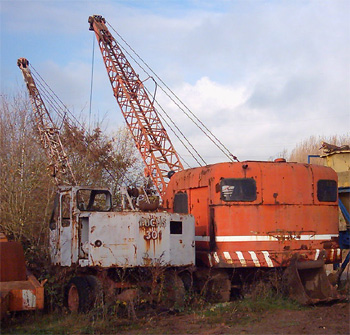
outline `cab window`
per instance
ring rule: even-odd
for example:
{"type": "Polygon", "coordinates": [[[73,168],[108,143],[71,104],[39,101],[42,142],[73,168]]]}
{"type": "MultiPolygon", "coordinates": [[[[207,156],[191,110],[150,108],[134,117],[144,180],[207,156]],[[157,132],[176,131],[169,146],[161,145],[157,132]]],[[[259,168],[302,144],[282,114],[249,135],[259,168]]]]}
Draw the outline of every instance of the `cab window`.
{"type": "Polygon", "coordinates": [[[338,194],[337,186],[337,182],[334,180],[319,180],[317,183],[317,199],[321,202],[333,202],[337,201],[337,192],[338,194]]]}
{"type": "Polygon", "coordinates": [[[188,214],[188,198],[187,193],[178,192],[180,193],[175,194],[174,201],[174,213],[183,213],[188,214]]]}
{"type": "Polygon", "coordinates": [[[71,199],[69,194],[63,194],[61,198],[61,208],[62,226],[65,227],[69,227],[70,225],[70,203],[71,199]]]}
{"type": "Polygon", "coordinates": [[[111,195],[109,191],[103,190],[80,189],[77,193],[77,203],[79,210],[84,211],[95,211],[106,212],[111,210],[111,195]]]}
{"type": "Polygon", "coordinates": [[[55,230],[57,226],[59,215],[59,195],[57,192],[55,197],[53,209],[51,215],[50,221],[49,223],[49,227],[51,230],[55,230]]]}
{"type": "Polygon", "coordinates": [[[239,201],[253,201],[257,199],[256,185],[256,181],[252,178],[227,178],[221,180],[220,184],[221,194],[221,200],[229,202],[234,201],[238,202],[239,201]]]}

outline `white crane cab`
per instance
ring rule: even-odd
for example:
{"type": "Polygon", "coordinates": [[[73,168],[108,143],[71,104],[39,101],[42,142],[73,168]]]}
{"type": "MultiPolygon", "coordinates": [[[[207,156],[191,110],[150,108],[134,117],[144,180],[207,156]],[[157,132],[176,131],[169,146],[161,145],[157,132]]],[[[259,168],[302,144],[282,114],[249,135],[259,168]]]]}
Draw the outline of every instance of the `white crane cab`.
{"type": "Polygon", "coordinates": [[[105,268],[116,267],[126,267],[175,266],[182,266],[195,265],[195,249],[194,236],[195,224],[193,215],[175,213],[130,211],[112,212],[112,197],[109,189],[100,189],[89,187],[67,186],[59,186],[50,223],[50,249],[51,259],[54,264],[62,266],[97,267],[105,268]]]}

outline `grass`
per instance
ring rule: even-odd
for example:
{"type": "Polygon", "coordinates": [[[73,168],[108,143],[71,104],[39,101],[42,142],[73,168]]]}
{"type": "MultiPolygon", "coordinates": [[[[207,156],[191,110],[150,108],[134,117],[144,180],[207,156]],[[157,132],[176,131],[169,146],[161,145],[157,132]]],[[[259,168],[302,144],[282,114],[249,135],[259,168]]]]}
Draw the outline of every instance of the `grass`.
{"type": "Polygon", "coordinates": [[[300,304],[294,301],[279,295],[272,294],[271,295],[258,297],[249,297],[236,303],[239,305],[238,309],[242,311],[253,312],[261,312],[271,310],[299,310],[303,308],[300,304]]]}
{"type": "Polygon", "coordinates": [[[237,324],[238,321],[243,324],[247,322],[251,322],[258,321],[262,313],[266,311],[283,310],[300,310],[306,308],[291,300],[272,292],[268,296],[251,297],[251,296],[241,300],[238,300],[226,303],[216,304],[211,305],[201,311],[197,311],[198,314],[205,317],[206,322],[210,324],[224,322],[229,325],[232,324],[237,324]]]}
{"type": "Polygon", "coordinates": [[[49,314],[35,313],[35,315],[30,315],[27,313],[20,313],[22,314],[12,318],[3,326],[2,324],[1,334],[14,334],[18,335],[25,334],[41,335],[60,334],[109,334],[118,331],[126,331],[136,329],[140,327],[138,322],[134,323],[127,319],[121,319],[114,315],[107,318],[100,316],[96,316],[92,314],[63,314],[53,313],[49,314]]]}
{"type": "Polygon", "coordinates": [[[174,313],[164,312],[156,314],[155,310],[141,310],[137,311],[139,319],[134,321],[121,316],[120,311],[96,311],[86,314],[75,314],[54,312],[50,314],[38,313],[20,313],[8,319],[6,323],[1,325],[1,334],[31,334],[35,335],[66,334],[110,334],[121,333],[144,334],[175,334],[178,321],[186,325],[191,323],[191,329],[184,328],[186,333],[194,332],[193,328],[199,330],[206,325],[210,327],[216,325],[231,326],[239,324],[244,325],[257,322],[263,317],[264,312],[274,310],[298,310],[306,308],[284,297],[270,288],[264,286],[257,286],[246,295],[245,299],[225,303],[211,304],[205,303],[202,297],[197,297],[197,304],[188,306],[176,316],[174,313]]]}

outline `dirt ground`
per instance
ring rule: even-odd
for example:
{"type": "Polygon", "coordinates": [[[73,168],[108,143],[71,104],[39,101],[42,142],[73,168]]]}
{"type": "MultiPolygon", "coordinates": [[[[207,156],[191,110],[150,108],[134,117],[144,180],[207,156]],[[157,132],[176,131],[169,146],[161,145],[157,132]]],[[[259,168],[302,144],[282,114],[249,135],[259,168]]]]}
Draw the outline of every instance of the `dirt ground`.
{"type": "Polygon", "coordinates": [[[231,315],[226,314],[216,319],[221,322],[216,323],[215,319],[196,314],[177,315],[171,316],[168,315],[149,322],[139,329],[123,331],[118,331],[119,334],[128,334],[132,335],[141,334],[195,334],[208,335],[231,334],[325,334],[329,335],[338,334],[350,334],[349,322],[350,324],[349,303],[336,303],[338,304],[319,306],[304,310],[283,310],[248,313],[242,314],[232,311],[231,315]]]}
{"type": "Polygon", "coordinates": [[[350,334],[350,302],[340,302],[330,305],[320,305],[312,307],[300,307],[289,309],[272,308],[256,311],[250,311],[233,303],[225,303],[223,307],[219,305],[213,305],[201,311],[185,312],[174,314],[168,312],[144,315],[138,314],[137,321],[130,318],[109,316],[98,319],[88,314],[57,314],[52,315],[39,313],[33,314],[18,315],[9,319],[6,326],[3,322],[0,328],[0,335],[39,334],[74,334],[78,335],[87,334],[98,334],[102,335],[117,334],[139,335],[150,334],[188,334],[209,335],[232,334],[313,334],[350,334]]]}

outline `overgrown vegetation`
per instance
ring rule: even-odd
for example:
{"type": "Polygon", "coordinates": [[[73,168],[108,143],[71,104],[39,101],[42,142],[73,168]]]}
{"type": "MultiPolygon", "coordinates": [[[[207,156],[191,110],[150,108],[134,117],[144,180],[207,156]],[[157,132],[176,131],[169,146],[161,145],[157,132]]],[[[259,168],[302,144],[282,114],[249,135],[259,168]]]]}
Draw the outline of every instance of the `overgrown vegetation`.
{"type": "Polygon", "coordinates": [[[190,320],[193,324],[204,325],[220,324],[227,326],[240,324],[244,325],[260,318],[263,312],[278,310],[298,310],[306,308],[286,298],[271,285],[262,281],[258,281],[246,293],[245,298],[225,303],[211,304],[206,302],[203,296],[192,292],[190,302],[183,309],[175,311],[171,309],[163,310],[155,307],[142,300],[136,308],[137,319],[131,320],[126,313],[127,305],[118,302],[113,309],[98,308],[86,314],[71,314],[64,310],[47,314],[39,313],[21,313],[12,319],[8,319],[2,333],[7,334],[109,334],[121,332],[160,334],[164,333],[164,319],[176,314],[190,320]]]}
{"type": "MultiPolygon", "coordinates": [[[[104,298],[104,304],[100,304],[86,314],[69,313],[63,306],[62,300],[63,288],[69,277],[75,275],[72,271],[68,273],[60,271],[50,275],[47,293],[47,309],[43,312],[28,313],[24,312],[11,315],[2,326],[2,334],[111,334],[123,332],[137,334],[163,334],[168,329],[164,325],[171,318],[176,316],[189,320],[194,326],[203,327],[219,324],[228,327],[239,324],[244,325],[261,319],[262,313],[270,311],[283,310],[299,310],[304,308],[297,303],[285,297],[283,285],[280,279],[281,273],[277,270],[261,271],[244,286],[242,293],[239,297],[229,302],[221,303],[208,303],[206,291],[199,291],[191,286],[182,297],[184,303],[180,306],[176,303],[170,308],[167,303],[163,304],[160,290],[167,283],[167,292],[176,292],[178,289],[175,282],[170,281],[165,275],[166,267],[156,267],[151,275],[157,285],[146,292],[142,292],[142,287],[135,286],[139,293],[135,299],[135,305],[131,306],[137,314],[130,314],[130,301],[120,300],[117,294],[113,294],[104,298]],[[173,287],[168,286],[171,282],[173,287]]],[[[121,282],[124,278],[126,273],[119,269],[116,274],[121,282]]]]}
{"type": "MultiPolygon", "coordinates": [[[[14,96],[1,95],[0,106],[0,181],[1,185],[0,200],[0,230],[4,232],[10,240],[19,240],[24,247],[27,261],[32,271],[42,279],[49,276],[48,247],[48,223],[52,208],[53,198],[56,190],[56,186],[50,174],[46,152],[39,141],[30,103],[26,96],[21,93],[14,96]]],[[[82,125],[65,125],[61,130],[61,138],[78,184],[108,187],[115,193],[127,174],[129,183],[141,178],[142,170],[139,163],[139,158],[131,138],[126,130],[122,129],[117,130],[113,136],[104,134],[98,125],[88,133],[82,125]]]]}

